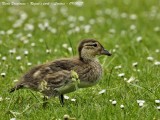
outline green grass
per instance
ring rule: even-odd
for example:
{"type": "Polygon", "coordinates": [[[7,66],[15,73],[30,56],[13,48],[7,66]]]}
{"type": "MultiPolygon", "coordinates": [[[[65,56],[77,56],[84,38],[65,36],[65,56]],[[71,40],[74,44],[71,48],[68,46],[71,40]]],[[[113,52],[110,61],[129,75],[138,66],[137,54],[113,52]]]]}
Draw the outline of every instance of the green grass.
{"type": "Polygon", "coordinates": [[[16,120],[56,120],[63,119],[64,114],[67,114],[79,120],[153,120],[151,119],[160,120],[160,111],[156,109],[160,104],[156,106],[155,100],[160,99],[160,65],[154,65],[156,61],[160,61],[160,42],[159,38],[160,32],[160,0],[146,0],[118,0],[120,1],[112,0],[103,0],[99,1],[94,0],[91,2],[84,1],[84,5],[82,7],[78,7],[71,5],[48,7],[50,6],[33,6],[29,5],[21,6],[4,6],[0,4],[0,73],[6,73],[5,77],[0,76],[0,96],[2,99],[0,102],[0,119],[4,120],[8,120],[12,118],[16,118],[16,120]],[[86,38],[94,38],[100,41],[105,47],[107,49],[111,51],[113,55],[110,57],[99,57],[100,61],[103,65],[104,73],[103,77],[99,83],[94,87],[76,91],[67,95],[70,99],[65,101],[64,107],[61,107],[57,98],[50,99],[47,108],[43,110],[42,103],[42,97],[40,94],[30,90],[23,90],[17,91],[13,94],[9,94],[8,91],[15,83],[13,81],[20,78],[23,74],[33,66],[60,58],[71,57],[77,54],[77,48],[79,41],[86,38]],[[47,22],[49,23],[49,28],[42,30],[39,27],[47,22]],[[145,102],[143,107],[139,107],[136,100],[144,100],[145,102]],[[62,46],[64,43],[73,49],[72,53],[62,46]],[[28,30],[26,27],[27,24],[34,26],[34,30],[28,30]],[[13,27],[17,20],[21,20],[16,23],[23,23],[17,28],[13,27]],[[136,80],[129,83],[127,81],[132,75],[136,80]],[[114,106],[109,100],[116,100],[117,104],[114,106]],[[148,61],[146,57],[153,56],[153,61],[148,61]],[[8,52],[13,49],[16,49],[16,53],[12,54],[8,52]],[[133,68],[132,64],[138,61],[138,66],[133,68]],[[104,89],[107,91],[103,94],[99,94],[97,93],[104,89]],[[28,57],[23,54],[25,50],[29,51],[28,57]],[[21,61],[16,60],[17,55],[22,57],[21,61]],[[124,77],[118,77],[119,73],[125,73],[124,77]],[[90,27],[88,32],[84,31],[86,26],[90,27]],[[136,42],[138,38],[142,38],[142,42],[136,42]],[[115,67],[121,65],[122,69],[115,69],[115,67]],[[47,54],[45,50],[50,49],[51,53],[47,54]],[[76,98],[76,102],[71,101],[72,98],[76,98]],[[124,109],[119,108],[123,103],[124,109]],[[26,65],[30,62],[31,66],[26,65]],[[53,33],[55,29],[57,33],[53,33]],[[36,46],[32,46],[34,42],[36,46]],[[3,60],[5,55],[6,60],[3,60]],[[128,79],[125,82],[124,78],[128,79]],[[53,31],[51,32],[50,27],[53,31]]]}

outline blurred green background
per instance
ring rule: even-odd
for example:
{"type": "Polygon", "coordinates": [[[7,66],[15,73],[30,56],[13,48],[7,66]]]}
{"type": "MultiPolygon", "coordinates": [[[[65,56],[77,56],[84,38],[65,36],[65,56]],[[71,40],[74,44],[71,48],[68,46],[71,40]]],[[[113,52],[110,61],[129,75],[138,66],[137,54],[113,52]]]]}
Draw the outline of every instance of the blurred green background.
{"type": "Polygon", "coordinates": [[[0,71],[1,75],[0,80],[0,110],[1,118],[8,120],[14,118],[17,120],[28,119],[33,120],[50,119],[62,119],[64,114],[68,114],[78,120],[108,120],[124,119],[128,120],[133,119],[143,120],[145,119],[149,120],[153,119],[158,120],[160,119],[158,108],[160,104],[156,104],[155,100],[160,99],[160,81],[159,83],[160,73],[159,65],[160,57],[160,0],[94,0],[90,1],[58,0],[53,1],[39,0],[30,1],[26,0],[0,0],[0,71]],[[58,99],[51,99],[48,108],[44,110],[41,106],[41,96],[37,93],[26,90],[19,91],[12,94],[8,94],[8,89],[12,87],[21,76],[24,73],[33,66],[44,63],[48,61],[54,60],[59,58],[70,57],[77,55],[77,47],[79,42],[87,38],[93,38],[101,42],[104,47],[114,54],[109,58],[102,57],[99,59],[103,66],[104,71],[104,75],[99,84],[94,87],[82,90],[69,94],[70,98],[75,98],[77,102],[72,102],[66,99],[66,104],[63,108],[58,104],[58,99]],[[143,107],[139,107],[136,101],[140,99],[144,100],[145,102],[143,107]],[[51,5],[37,5],[33,6],[30,2],[34,2],[36,4],[47,3],[51,5]],[[117,101],[117,105],[113,106],[110,101],[115,100],[117,101]],[[23,3],[27,5],[12,5],[12,2],[17,3],[23,3]],[[99,95],[98,92],[105,89],[105,93],[99,95]],[[119,108],[122,103],[124,105],[124,109],[119,108]],[[122,73],[126,74],[121,77],[118,76],[122,73]],[[133,66],[133,63],[137,63],[137,67],[133,66]],[[135,78],[130,82],[131,78],[135,78]]]}

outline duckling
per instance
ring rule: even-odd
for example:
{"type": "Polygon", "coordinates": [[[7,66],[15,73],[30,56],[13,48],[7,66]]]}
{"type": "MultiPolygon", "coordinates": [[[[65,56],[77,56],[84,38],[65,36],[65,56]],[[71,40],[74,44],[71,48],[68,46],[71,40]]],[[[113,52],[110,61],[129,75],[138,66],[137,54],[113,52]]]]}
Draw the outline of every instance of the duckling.
{"type": "Polygon", "coordinates": [[[97,41],[93,39],[86,39],[81,41],[78,47],[78,51],[79,55],[78,57],[62,59],[57,60],[43,64],[34,67],[23,76],[22,76],[20,80],[10,91],[10,93],[23,88],[28,88],[37,91],[41,92],[43,95],[49,98],[53,96],[59,96],[60,103],[63,105],[64,103],[63,98],[64,100],[63,95],[77,90],[77,88],[83,88],[90,87],[94,85],[98,82],[102,75],[102,68],[100,64],[96,59],[97,54],[98,55],[106,55],[111,56],[111,53],[110,53],[97,41]]]}

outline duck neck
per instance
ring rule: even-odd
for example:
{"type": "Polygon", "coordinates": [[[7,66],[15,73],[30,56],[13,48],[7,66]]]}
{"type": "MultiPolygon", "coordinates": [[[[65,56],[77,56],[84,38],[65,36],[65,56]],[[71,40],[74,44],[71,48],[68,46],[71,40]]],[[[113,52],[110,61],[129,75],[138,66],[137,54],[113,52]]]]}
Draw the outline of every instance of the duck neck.
{"type": "Polygon", "coordinates": [[[94,57],[85,57],[87,56],[84,57],[80,56],[79,59],[84,62],[87,63],[91,62],[96,61],[96,58],[94,57]]]}

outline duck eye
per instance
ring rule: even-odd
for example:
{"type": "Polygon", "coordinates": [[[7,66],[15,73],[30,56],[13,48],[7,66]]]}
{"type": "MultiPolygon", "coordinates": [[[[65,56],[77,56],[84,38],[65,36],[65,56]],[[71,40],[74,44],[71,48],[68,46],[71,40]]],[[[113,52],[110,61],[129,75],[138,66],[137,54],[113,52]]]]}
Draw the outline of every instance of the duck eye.
{"type": "Polygon", "coordinates": [[[97,46],[96,42],[95,44],[93,44],[94,47],[98,47],[97,46]]]}

